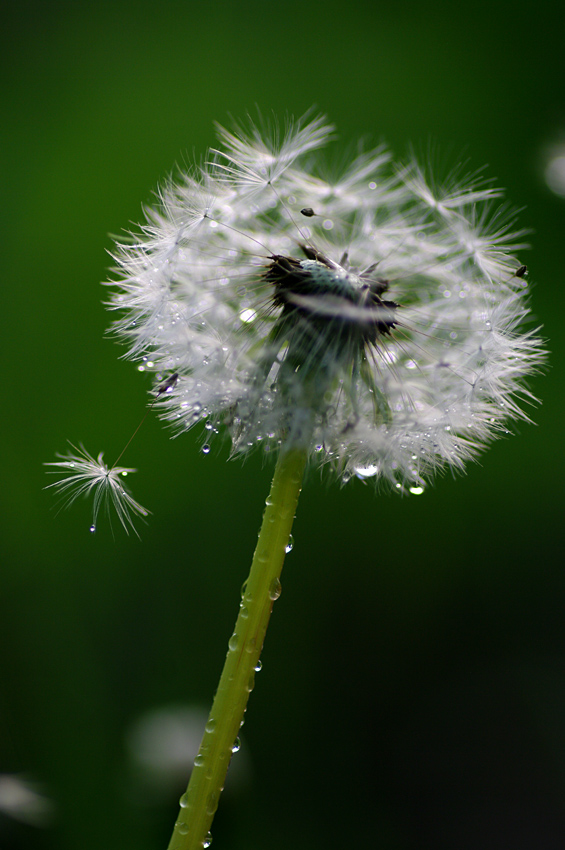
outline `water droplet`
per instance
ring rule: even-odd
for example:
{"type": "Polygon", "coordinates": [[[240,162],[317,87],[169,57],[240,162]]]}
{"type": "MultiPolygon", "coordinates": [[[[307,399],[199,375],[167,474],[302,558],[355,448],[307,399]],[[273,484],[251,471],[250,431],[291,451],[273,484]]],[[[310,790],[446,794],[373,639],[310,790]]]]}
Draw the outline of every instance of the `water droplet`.
{"type": "Polygon", "coordinates": [[[278,578],[274,578],[271,583],[269,589],[269,597],[272,601],[279,599],[282,589],[280,582],[278,578]]]}
{"type": "Polygon", "coordinates": [[[240,605],[240,616],[245,620],[248,616],[248,610],[246,606],[242,602],[240,605]]]}
{"type": "Polygon", "coordinates": [[[217,808],[219,800],[219,792],[213,792],[208,795],[206,803],[206,807],[208,815],[213,815],[217,808]]]}
{"type": "Polygon", "coordinates": [[[252,309],[248,308],[240,311],[239,317],[242,323],[252,323],[257,315],[256,311],[252,309]]]}
{"type": "Polygon", "coordinates": [[[262,668],[262,664],[261,660],[258,660],[254,668],[255,672],[260,672],[262,668]]]}
{"type": "Polygon", "coordinates": [[[216,723],[214,719],[209,719],[205,727],[205,731],[210,734],[210,733],[215,732],[214,731],[216,727],[216,723]]]}
{"type": "Polygon", "coordinates": [[[240,750],[241,744],[240,739],[236,738],[232,747],[232,753],[236,753],[240,750]]]}
{"type": "Polygon", "coordinates": [[[207,444],[206,444],[202,446],[202,453],[207,454],[210,452],[210,446],[207,444]]]}
{"type": "Polygon", "coordinates": [[[89,530],[91,533],[95,533],[96,531],[96,527],[95,525],[91,525],[89,529],[89,530]]]}
{"type": "Polygon", "coordinates": [[[413,486],[409,487],[409,492],[414,495],[419,495],[423,493],[425,488],[422,486],[413,486]]]}
{"type": "Polygon", "coordinates": [[[377,465],[372,464],[365,466],[358,466],[354,467],[354,471],[357,476],[361,479],[372,477],[378,474],[379,469],[377,465]]]}
{"type": "Polygon", "coordinates": [[[188,805],[188,795],[186,791],[180,798],[179,800],[179,804],[181,808],[186,808],[188,805]]]}
{"type": "Polygon", "coordinates": [[[198,753],[194,760],[194,764],[196,767],[200,767],[204,764],[205,758],[203,754],[202,753],[198,753]]]}
{"type": "Polygon", "coordinates": [[[230,651],[235,651],[237,648],[239,640],[238,636],[235,632],[229,640],[228,645],[230,651]]]}
{"type": "Polygon", "coordinates": [[[212,842],[212,836],[211,832],[208,832],[203,842],[203,848],[209,848],[212,842]]]}
{"type": "Polygon", "coordinates": [[[176,831],[181,835],[187,835],[189,831],[189,827],[184,823],[180,821],[176,821],[178,822],[175,825],[176,831]]]}
{"type": "Polygon", "coordinates": [[[287,553],[291,552],[294,546],[294,539],[292,535],[290,535],[289,539],[285,547],[285,553],[287,553]]]}

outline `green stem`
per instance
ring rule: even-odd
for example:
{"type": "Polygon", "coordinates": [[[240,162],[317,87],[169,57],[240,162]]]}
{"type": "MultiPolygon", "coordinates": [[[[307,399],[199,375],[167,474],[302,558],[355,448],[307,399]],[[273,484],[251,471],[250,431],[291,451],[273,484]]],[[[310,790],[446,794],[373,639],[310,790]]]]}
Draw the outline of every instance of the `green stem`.
{"type": "Polygon", "coordinates": [[[181,807],[168,850],[200,850],[208,845],[210,827],[217,807],[238,732],[241,725],[251,690],[273,604],[280,594],[280,576],[294,518],[306,460],[306,451],[294,449],[280,455],[275,471],[249,576],[243,590],[239,613],[216,694],[186,792],[181,798],[181,807]]]}

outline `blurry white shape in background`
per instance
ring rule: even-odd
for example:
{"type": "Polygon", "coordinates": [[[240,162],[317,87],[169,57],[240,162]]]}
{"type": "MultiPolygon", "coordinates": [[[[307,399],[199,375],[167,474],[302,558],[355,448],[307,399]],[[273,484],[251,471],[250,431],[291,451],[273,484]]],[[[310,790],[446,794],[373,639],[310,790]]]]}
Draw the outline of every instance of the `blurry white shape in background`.
{"type": "MultiPolygon", "coordinates": [[[[172,794],[180,794],[185,789],[204,731],[207,715],[201,708],[181,705],[158,708],[149,711],[133,722],[126,735],[126,745],[134,781],[136,795],[145,790],[156,804],[172,794]]],[[[249,772],[249,754],[245,752],[245,744],[233,756],[226,782],[227,793],[246,782],[249,772]]],[[[143,799],[144,805],[149,800],[143,799]]]]}
{"type": "Polygon", "coordinates": [[[34,784],[16,775],[0,774],[0,812],[13,818],[23,823],[39,827],[48,826],[51,822],[54,811],[54,804],[39,792],[34,784]]]}
{"type": "Polygon", "coordinates": [[[561,143],[550,147],[546,156],[546,161],[544,174],[546,183],[550,190],[558,196],[565,198],[565,143],[561,143]]]}

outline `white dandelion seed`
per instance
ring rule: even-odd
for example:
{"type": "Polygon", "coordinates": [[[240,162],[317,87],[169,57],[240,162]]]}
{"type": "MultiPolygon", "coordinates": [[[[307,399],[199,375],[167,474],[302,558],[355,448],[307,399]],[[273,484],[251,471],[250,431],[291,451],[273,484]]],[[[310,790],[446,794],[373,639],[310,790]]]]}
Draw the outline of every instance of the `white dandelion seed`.
{"type": "Polygon", "coordinates": [[[72,447],[76,454],[56,455],[62,459],[44,465],[58,468],[49,472],[53,474],[62,474],[63,478],[48,485],[47,489],[54,488],[62,497],[62,508],[69,507],[80,495],[93,496],[93,516],[90,531],[95,533],[98,515],[101,509],[109,515],[110,505],[114,508],[121,523],[128,534],[130,528],[137,534],[133,521],[134,516],[146,517],[150,512],[135,501],[123,483],[123,477],[137,470],[118,466],[108,467],[103,460],[103,452],[96,459],[83,448],[72,447]]]}
{"type": "Polygon", "coordinates": [[[518,400],[534,401],[522,378],[536,370],[544,354],[536,332],[520,330],[528,316],[525,279],[511,251],[523,247],[522,233],[516,233],[507,212],[491,207],[500,192],[475,176],[437,186],[416,164],[394,168],[384,148],[359,155],[336,180],[324,179],[311,153],[331,135],[333,128],[318,118],[291,124],[284,135],[237,127],[232,133],[220,128],[221,148],[211,151],[208,163],[162,188],[159,206],[147,210],[147,222],[115,254],[119,274],[110,306],[125,313],[114,327],[130,346],[129,354],[159,373],[174,369],[179,381],[160,403],[163,417],[181,432],[205,421],[207,450],[213,434],[224,428],[231,436],[234,453],[243,453],[260,444],[267,451],[284,447],[309,448],[313,462],[331,464],[346,481],[353,475],[387,481],[399,490],[419,492],[433,472],[446,467],[459,469],[515,418],[527,418],[518,400]]]}

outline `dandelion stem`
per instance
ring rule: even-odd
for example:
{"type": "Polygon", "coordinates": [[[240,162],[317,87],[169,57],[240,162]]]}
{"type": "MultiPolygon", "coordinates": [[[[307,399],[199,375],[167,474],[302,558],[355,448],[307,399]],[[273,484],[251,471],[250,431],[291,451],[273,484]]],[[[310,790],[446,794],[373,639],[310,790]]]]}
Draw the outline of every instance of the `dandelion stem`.
{"type": "Polygon", "coordinates": [[[249,576],[243,588],[240,610],[208,721],[186,792],[181,799],[181,807],[168,850],[200,850],[207,845],[207,836],[217,807],[236,739],[254,683],[254,676],[261,652],[273,604],[280,594],[280,577],[301,487],[307,452],[299,448],[281,453],[276,467],[249,576]]]}

